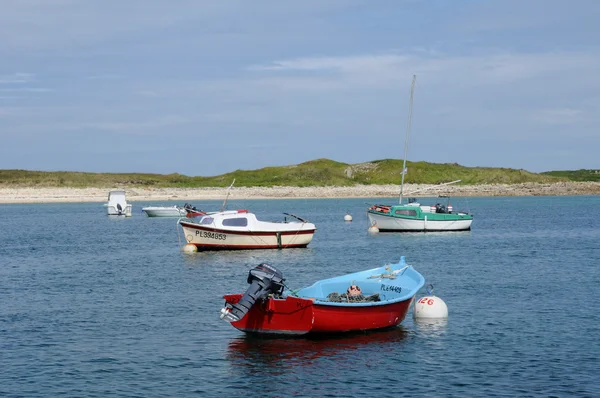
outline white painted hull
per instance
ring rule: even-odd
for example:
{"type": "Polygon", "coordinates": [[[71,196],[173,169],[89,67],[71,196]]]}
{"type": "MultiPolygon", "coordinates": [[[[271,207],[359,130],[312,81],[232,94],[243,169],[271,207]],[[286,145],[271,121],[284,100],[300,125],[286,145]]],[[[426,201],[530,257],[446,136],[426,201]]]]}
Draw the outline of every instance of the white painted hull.
{"type": "Polygon", "coordinates": [[[376,224],[376,225],[380,231],[405,231],[409,232],[430,231],[460,231],[469,230],[473,219],[435,221],[427,220],[427,216],[423,219],[408,219],[369,213],[367,213],[370,225],[376,224]]]}
{"type": "Polygon", "coordinates": [[[186,215],[186,211],[181,208],[177,208],[178,207],[174,206],[169,207],[146,207],[141,209],[146,213],[148,217],[182,217],[186,215]]]}
{"type": "Polygon", "coordinates": [[[124,190],[110,190],[108,197],[108,203],[104,205],[107,206],[107,215],[116,215],[130,217],[132,214],[132,205],[126,202],[126,195],[124,190]]]}
{"type": "Polygon", "coordinates": [[[111,205],[107,206],[107,214],[110,215],[118,215],[122,216],[131,217],[132,213],[132,204],[127,204],[124,209],[120,211],[114,206],[111,205]]]}
{"type": "Polygon", "coordinates": [[[254,249],[268,249],[306,247],[312,240],[315,230],[314,228],[305,228],[307,224],[297,223],[281,224],[289,227],[266,230],[232,230],[206,227],[192,223],[187,223],[180,220],[186,241],[197,246],[199,250],[217,250],[254,249]]]}

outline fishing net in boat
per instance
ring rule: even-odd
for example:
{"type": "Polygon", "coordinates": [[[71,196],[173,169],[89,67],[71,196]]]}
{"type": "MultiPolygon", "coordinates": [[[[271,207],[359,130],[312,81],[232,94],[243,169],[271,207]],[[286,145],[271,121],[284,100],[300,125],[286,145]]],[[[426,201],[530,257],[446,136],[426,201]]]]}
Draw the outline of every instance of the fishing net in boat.
{"type": "Polygon", "coordinates": [[[345,302],[355,303],[368,302],[376,302],[381,301],[378,293],[367,296],[361,294],[359,295],[350,295],[346,293],[341,294],[334,292],[327,295],[327,301],[334,302],[340,302],[338,303],[345,302]]]}

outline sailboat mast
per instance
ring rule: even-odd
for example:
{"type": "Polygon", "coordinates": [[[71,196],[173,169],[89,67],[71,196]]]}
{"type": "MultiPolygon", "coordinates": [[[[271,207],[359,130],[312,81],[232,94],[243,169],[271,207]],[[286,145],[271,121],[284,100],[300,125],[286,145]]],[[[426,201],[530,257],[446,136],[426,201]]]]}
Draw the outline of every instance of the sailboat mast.
{"type": "Polygon", "coordinates": [[[413,75],[413,78],[411,88],[410,101],[408,118],[404,152],[404,157],[402,169],[401,185],[400,190],[399,204],[402,204],[403,194],[403,187],[406,171],[407,152],[408,148],[409,138],[411,126],[412,117],[412,113],[414,93],[414,89],[416,81],[416,75],[413,75]]]}

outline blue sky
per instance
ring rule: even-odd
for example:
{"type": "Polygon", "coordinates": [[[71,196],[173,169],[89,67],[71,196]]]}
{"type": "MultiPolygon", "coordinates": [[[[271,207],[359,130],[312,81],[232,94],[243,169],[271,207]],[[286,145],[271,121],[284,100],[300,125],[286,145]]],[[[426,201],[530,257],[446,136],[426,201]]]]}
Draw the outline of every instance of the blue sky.
{"type": "Polygon", "coordinates": [[[522,168],[534,172],[563,169],[600,168],[600,1],[508,0],[350,0],[256,1],[145,0],[0,0],[0,168],[56,171],[179,173],[194,176],[211,176],[235,170],[294,164],[323,157],[349,163],[402,157],[412,74],[417,74],[411,138],[407,159],[475,166],[522,168]]]}

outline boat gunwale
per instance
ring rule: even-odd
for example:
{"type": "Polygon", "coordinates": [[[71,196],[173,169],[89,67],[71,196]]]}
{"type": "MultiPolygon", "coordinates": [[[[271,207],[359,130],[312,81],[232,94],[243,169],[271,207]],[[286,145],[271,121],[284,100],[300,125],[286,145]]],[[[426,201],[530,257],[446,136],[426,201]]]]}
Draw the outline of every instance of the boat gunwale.
{"type": "MultiPolygon", "coordinates": [[[[343,307],[352,308],[382,306],[411,300],[425,284],[425,280],[424,276],[411,266],[404,263],[396,263],[348,274],[325,279],[317,281],[310,285],[300,289],[292,297],[313,301],[314,305],[322,306],[343,307]],[[347,280],[349,283],[360,285],[361,281],[373,283],[379,282],[382,286],[384,280],[389,281],[388,285],[400,287],[407,290],[409,291],[397,297],[386,300],[369,302],[334,302],[320,298],[298,295],[301,291],[315,288],[319,285],[323,285],[331,283],[343,282],[347,280]],[[372,276],[383,275],[395,271],[400,271],[396,278],[391,278],[382,276],[379,278],[369,278],[372,276]],[[408,287],[400,285],[400,282],[407,278],[414,281],[414,286],[408,287]],[[409,275],[404,275],[407,271],[411,271],[409,275]],[[401,266],[396,269],[390,267],[401,266]]],[[[377,292],[371,293],[376,294],[377,292]]]]}

